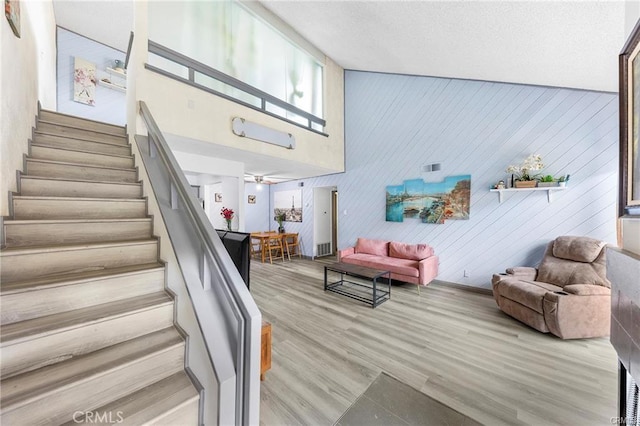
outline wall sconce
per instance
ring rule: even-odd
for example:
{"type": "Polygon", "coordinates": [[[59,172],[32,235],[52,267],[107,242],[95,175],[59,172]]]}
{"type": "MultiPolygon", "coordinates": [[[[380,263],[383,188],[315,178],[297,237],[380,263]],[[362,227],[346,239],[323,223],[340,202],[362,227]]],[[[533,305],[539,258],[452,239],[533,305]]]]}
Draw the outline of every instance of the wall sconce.
{"type": "Polygon", "coordinates": [[[235,135],[242,137],[246,137],[263,142],[269,143],[289,149],[295,149],[295,139],[292,134],[275,130],[259,124],[250,122],[240,117],[234,117],[232,120],[232,130],[235,135]]]}

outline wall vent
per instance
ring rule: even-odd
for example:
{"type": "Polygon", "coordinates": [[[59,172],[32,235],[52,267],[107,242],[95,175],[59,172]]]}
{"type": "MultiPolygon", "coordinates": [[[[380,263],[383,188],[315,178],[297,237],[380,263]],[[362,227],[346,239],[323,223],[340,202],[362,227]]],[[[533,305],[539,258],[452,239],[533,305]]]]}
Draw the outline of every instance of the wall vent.
{"type": "Polygon", "coordinates": [[[422,166],[421,172],[433,172],[440,171],[441,169],[441,163],[433,163],[422,166]]]}
{"type": "Polygon", "coordinates": [[[317,257],[332,255],[331,245],[331,242],[326,242],[328,243],[317,244],[317,257]]]}

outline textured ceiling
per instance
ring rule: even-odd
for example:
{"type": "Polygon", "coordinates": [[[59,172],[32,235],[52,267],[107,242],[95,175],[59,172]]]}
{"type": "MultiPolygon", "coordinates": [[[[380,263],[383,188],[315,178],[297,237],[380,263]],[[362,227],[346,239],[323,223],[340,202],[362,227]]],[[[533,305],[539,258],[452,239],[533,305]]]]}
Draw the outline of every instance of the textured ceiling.
{"type": "Polygon", "coordinates": [[[259,2],[339,64],[346,69],[495,81],[610,91],[617,91],[617,57],[625,41],[625,1],[619,1],[393,1],[299,1],[263,0],[259,2]]]}

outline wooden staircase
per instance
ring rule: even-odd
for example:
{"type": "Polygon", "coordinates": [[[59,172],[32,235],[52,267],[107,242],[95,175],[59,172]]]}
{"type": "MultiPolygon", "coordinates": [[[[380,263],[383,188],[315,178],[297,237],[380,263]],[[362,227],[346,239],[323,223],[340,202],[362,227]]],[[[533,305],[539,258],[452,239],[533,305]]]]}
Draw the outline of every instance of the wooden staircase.
{"type": "Polygon", "coordinates": [[[0,423],[8,425],[121,423],[130,424],[198,424],[200,396],[185,370],[185,338],[174,325],[174,299],[165,289],[165,269],[158,257],[158,241],[153,237],[151,221],[124,128],[41,110],[25,164],[25,173],[19,175],[19,192],[11,197],[12,215],[4,220],[4,245],[0,253],[0,378],[0,423]]]}

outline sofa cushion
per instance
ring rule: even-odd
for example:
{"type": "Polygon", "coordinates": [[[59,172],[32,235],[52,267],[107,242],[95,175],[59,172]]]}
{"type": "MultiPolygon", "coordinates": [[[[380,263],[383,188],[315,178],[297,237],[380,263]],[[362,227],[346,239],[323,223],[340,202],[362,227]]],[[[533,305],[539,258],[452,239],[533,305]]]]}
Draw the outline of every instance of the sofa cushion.
{"type": "Polygon", "coordinates": [[[395,258],[418,260],[418,261],[424,259],[433,255],[433,248],[426,244],[410,244],[393,241],[389,243],[389,256],[395,258]]]}
{"type": "Polygon", "coordinates": [[[355,253],[361,253],[382,256],[388,256],[388,247],[389,243],[388,241],[378,240],[363,238],[358,238],[355,249],[355,253]]]}
{"type": "Polygon", "coordinates": [[[586,237],[563,236],[556,238],[553,244],[553,256],[557,258],[589,263],[595,261],[598,256],[606,244],[606,243],[598,240],[586,237]]]}
{"type": "Polygon", "coordinates": [[[379,270],[387,270],[391,272],[403,275],[415,277],[419,277],[418,261],[407,259],[403,259],[386,257],[382,258],[380,256],[362,253],[357,253],[342,259],[343,262],[355,264],[379,270]]]}
{"type": "Polygon", "coordinates": [[[544,297],[547,292],[562,291],[561,287],[550,284],[544,282],[520,280],[516,278],[511,279],[506,279],[501,281],[494,287],[494,291],[498,291],[500,296],[511,300],[527,307],[543,315],[543,303],[544,297]]]}

